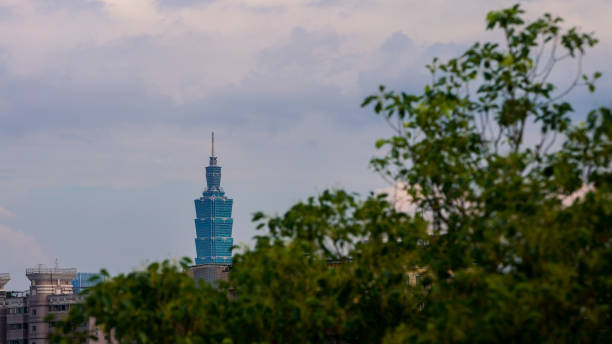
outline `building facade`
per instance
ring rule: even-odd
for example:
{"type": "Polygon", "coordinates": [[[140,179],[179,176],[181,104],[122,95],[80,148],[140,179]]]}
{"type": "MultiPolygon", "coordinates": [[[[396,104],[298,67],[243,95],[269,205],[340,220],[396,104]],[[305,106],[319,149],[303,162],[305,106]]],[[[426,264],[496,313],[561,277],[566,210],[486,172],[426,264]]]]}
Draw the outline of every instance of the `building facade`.
{"type": "MultiPolygon", "coordinates": [[[[8,281],[8,275],[0,273],[0,343],[13,344],[41,344],[48,343],[47,338],[50,333],[54,331],[55,321],[45,319],[50,314],[56,319],[62,319],[72,306],[83,301],[82,296],[73,293],[73,287],[72,282],[78,274],[75,268],[46,268],[40,267],[26,269],[26,275],[30,282],[29,290],[21,292],[7,292],[2,288],[8,281]]],[[[88,331],[93,334],[97,334],[98,330],[93,319],[91,319],[82,325],[81,331],[88,331]]],[[[106,341],[102,340],[98,341],[89,341],[89,343],[106,341]]]]}
{"type": "Polygon", "coordinates": [[[195,218],[196,235],[195,242],[197,255],[194,262],[198,265],[207,264],[213,264],[230,265],[232,262],[232,256],[231,249],[233,245],[232,231],[233,225],[232,210],[233,200],[227,197],[224,191],[221,187],[221,166],[218,165],[218,159],[215,154],[214,145],[214,134],[213,132],[211,154],[205,174],[207,186],[200,198],[195,200],[196,220],[195,218]]]}
{"type": "Polygon", "coordinates": [[[76,276],[71,282],[73,289],[73,294],[79,294],[87,288],[92,287],[101,282],[105,280],[104,276],[98,273],[77,272],[76,276]],[[91,281],[94,277],[98,278],[94,281],[91,281]]]}
{"type": "Polygon", "coordinates": [[[0,273],[0,344],[4,344],[6,341],[6,314],[5,310],[6,298],[7,294],[4,288],[6,284],[10,281],[10,275],[7,273],[0,273]]]}
{"type": "Polygon", "coordinates": [[[218,281],[229,281],[229,274],[232,266],[228,264],[201,264],[190,267],[187,271],[187,274],[193,278],[196,283],[205,282],[210,285],[217,287],[218,281]]]}

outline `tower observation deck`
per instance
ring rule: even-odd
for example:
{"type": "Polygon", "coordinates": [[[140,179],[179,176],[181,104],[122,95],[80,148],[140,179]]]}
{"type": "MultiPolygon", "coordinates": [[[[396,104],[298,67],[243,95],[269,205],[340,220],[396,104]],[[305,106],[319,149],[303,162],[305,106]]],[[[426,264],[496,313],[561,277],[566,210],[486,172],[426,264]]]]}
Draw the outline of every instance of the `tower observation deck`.
{"type": "Polygon", "coordinates": [[[220,185],[221,179],[221,166],[218,165],[218,160],[215,154],[214,143],[214,133],[213,131],[211,154],[205,174],[207,185],[200,198],[195,200],[196,217],[195,221],[196,233],[195,243],[197,256],[195,260],[195,264],[232,264],[232,258],[231,249],[233,245],[232,230],[233,225],[232,210],[233,200],[227,197],[220,185]]]}

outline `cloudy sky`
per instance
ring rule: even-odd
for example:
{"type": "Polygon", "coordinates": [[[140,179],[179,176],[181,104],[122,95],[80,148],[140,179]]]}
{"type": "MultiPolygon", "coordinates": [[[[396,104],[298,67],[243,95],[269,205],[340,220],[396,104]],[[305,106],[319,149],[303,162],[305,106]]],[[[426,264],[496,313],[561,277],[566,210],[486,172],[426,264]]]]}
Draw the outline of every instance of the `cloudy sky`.
{"type": "MultiPolygon", "coordinates": [[[[97,271],[104,266],[114,273],[141,267],[146,261],[194,255],[193,201],[203,189],[202,167],[207,163],[211,130],[215,130],[225,189],[235,200],[235,241],[248,244],[255,231],[249,217],[256,209],[278,214],[291,204],[332,186],[363,192],[387,186],[368,167],[375,139],[389,134],[386,126],[370,112],[359,108],[360,100],[382,83],[401,90],[418,91],[428,77],[423,67],[433,56],[453,56],[476,40],[497,39],[497,35],[483,32],[486,11],[511,5],[515,1],[382,0],[0,0],[0,272],[9,272],[13,276],[9,289],[26,289],[25,268],[39,263],[75,267],[82,271],[97,271]]],[[[612,87],[612,25],[609,21],[612,5],[610,0],[545,0],[524,2],[531,18],[548,10],[587,31],[595,31],[602,42],[586,59],[585,70],[605,72],[598,96],[579,91],[572,97],[583,108],[609,104],[612,87]]]]}

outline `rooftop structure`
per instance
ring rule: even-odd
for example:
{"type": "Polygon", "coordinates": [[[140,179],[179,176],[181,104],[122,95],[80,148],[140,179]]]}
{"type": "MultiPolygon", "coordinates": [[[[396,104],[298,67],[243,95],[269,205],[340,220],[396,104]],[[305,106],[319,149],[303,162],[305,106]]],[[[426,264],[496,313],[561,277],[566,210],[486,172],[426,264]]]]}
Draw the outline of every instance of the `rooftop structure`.
{"type": "Polygon", "coordinates": [[[26,277],[31,281],[30,292],[31,295],[44,294],[73,294],[71,280],[76,277],[77,271],[75,268],[47,268],[40,266],[26,269],[26,277]]]}
{"type": "MultiPolygon", "coordinates": [[[[7,273],[0,273],[0,307],[3,307],[5,303],[6,297],[6,292],[4,288],[4,287],[10,280],[10,275],[7,273]]],[[[2,328],[2,326],[0,323],[0,328],[2,328]]]]}
{"type": "Polygon", "coordinates": [[[232,260],[231,249],[233,245],[232,230],[233,225],[232,210],[233,200],[227,197],[220,185],[221,179],[221,168],[218,164],[218,159],[215,154],[214,139],[214,133],[212,133],[212,141],[211,154],[205,174],[206,178],[207,186],[200,198],[195,200],[196,217],[195,221],[196,231],[196,236],[195,243],[197,256],[195,260],[196,264],[231,264],[232,260]]]}
{"type": "Polygon", "coordinates": [[[0,273],[0,291],[2,291],[4,290],[4,286],[10,281],[10,275],[7,273],[0,273]]]}

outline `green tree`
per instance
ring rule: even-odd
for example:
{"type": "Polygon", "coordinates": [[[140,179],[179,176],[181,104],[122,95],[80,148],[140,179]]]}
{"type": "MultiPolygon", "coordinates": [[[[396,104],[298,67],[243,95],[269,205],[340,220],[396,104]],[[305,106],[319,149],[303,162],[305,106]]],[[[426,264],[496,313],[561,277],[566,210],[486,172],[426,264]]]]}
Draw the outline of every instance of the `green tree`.
{"type": "Polygon", "coordinates": [[[611,191],[612,113],[608,108],[593,109],[580,124],[572,124],[573,108],[563,97],[578,85],[594,91],[594,81],[601,75],[586,76],[581,73],[582,59],[587,49],[598,42],[593,35],[561,27],[562,19],[547,14],[527,24],[519,5],[487,14],[487,29],[501,31],[504,43],[476,43],[460,56],[443,63],[435,59],[428,67],[433,80],[418,94],[390,91],[383,87],[363,101],[392,126],[394,135],[375,143],[384,155],[371,161],[372,167],[409,195],[415,211],[402,212],[384,195],[371,194],[364,199],[341,190],[328,191],[292,206],[283,216],[270,217],[258,212],[253,218],[264,231],[255,247],[235,256],[230,281],[215,288],[194,285],[178,268],[167,263],[151,265],[146,271],[118,276],[92,289],[83,306],[72,310],[53,338],[55,342],[78,340],[75,325],[92,316],[102,329],[122,342],[347,342],[471,342],[610,342],[612,282],[612,195],[611,191]],[[555,67],[562,61],[575,62],[576,79],[564,88],[548,80],[555,67]],[[417,282],[410,278],[415,271],[420,275],[417,282]],[[327,266],[330,259],[341,263],[327,266]]]}
{"type": "Polygon", "coordinates": [[[184,258],[179,265],[165,261],[161,263],[152,263],[145,270],[118,275],[112,279],[104,269],[101,273],[108,280],[84,291],[85,302],[72,308],[67,318],[56,323],[57,331],[49,337],[52,342],[65,343],[80,343],[89,338],[114,338],[123,343],[178,343],[201,342],[193,339],[205,335],[209,341],[222,341],[227,330],[221,320],[228,301],[225,295],[219,297],[220,292],[205,284],[198,289],[192,279],[182,270],[189,265],[189,259],[184,258]],[[97,336],[84,330],[83,325],[90,317],[95,317],[98,326],[102,333],[97,336]]]}

